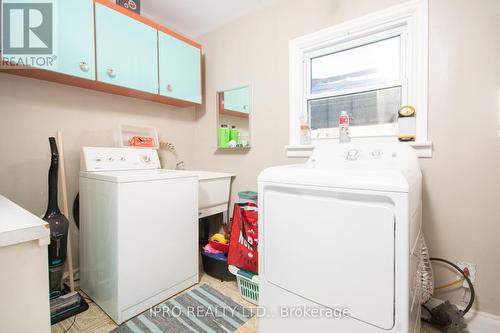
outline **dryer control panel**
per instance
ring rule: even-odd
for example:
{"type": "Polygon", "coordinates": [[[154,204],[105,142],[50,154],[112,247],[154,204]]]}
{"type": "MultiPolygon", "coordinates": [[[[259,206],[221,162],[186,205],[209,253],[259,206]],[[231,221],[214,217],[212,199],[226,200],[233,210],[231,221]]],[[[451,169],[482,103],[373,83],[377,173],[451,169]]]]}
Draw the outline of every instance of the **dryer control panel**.
{"type": "Polygon", "coordinates": [[[378,159],[384,158],[388,156],[393,158],[397,157],[397,152],[395,151],[385,151],[379,148],[375,147],[373,148],[372,148],[367,151],[365,151],[359,148],[350,148],[345,150],[345,159],[351,161],[359,159],[359,158],[378,159]],[[387,154],[390,153],[390,155],[387,154]]]}
{"type": "Polygon", "coordinates": [[[96,171],[136,170],[160,169],[161,166],[157,151],[152,149],[136,148],[119,148],[97,147],[83,147],[81,153],[80,170],[89,172],[96,171]]]}
{"type": "Polygon", "coordinates": [[[412,148],[405,144],[397,142],[395,143],[387,143],[375,142],[370,144],[350,143],[316,147],[312,155],[306,164],[307,166],[315,168],[342,169],[369,169],[367,170],[396,169],[407,170],[408,168],[413,169],[418,169],[418,161],[412,148]]]}

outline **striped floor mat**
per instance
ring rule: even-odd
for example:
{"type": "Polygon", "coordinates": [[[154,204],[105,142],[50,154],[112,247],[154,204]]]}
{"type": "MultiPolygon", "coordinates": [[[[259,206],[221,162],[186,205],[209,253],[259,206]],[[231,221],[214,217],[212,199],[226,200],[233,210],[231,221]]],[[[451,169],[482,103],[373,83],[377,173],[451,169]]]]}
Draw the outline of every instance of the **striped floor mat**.
{"type": "Polygon", "coordinates": [[[189,291],[150,309],[124,323],[112,331],[112,333],[160,333],[167,332],[178,333],[182,332],[215,333],[221,333],[234,332],[249,319],[253,316],[252,310],[244,307],[206,284],[200,287],[189,291]]]}

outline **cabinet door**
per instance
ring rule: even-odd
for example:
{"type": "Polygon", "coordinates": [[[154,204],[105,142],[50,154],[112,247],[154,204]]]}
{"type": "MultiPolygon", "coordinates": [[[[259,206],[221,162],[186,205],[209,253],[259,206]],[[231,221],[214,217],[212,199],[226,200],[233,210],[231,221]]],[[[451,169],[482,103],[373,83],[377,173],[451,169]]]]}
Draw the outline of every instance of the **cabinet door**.
{"type": "Polygon", "coordinates": [[[158,67],[157,44],[157,30],[103,5],[95,3],[96,27],[97,78],[102,82],[151,93],[158,93],[158,67]]]}
{"type": "Polygon", "coordinates": [[[94,21],[93,0],[58,0],[56,4],[58,30],[56,35],[58,39],[56,54],[57,58],[57,66],[54,71],[70,75],[93,80],[95,79],[95,62],[94,39],[94,21]]]}
{"type": "Polygon", "coordinates": [[[187,101],[197,103],[201,103],[201,50],[198,48],[165,33],[159,31],[159,45],[160,93],[161,95],[187,101]]]}
{"type": "Polygon", "coordinates": [[[232,111],[240,112],[245,113],[249,113],[249,89],[250,88],[246,87],[230,90],[224,92],[224,109],[232,111]]]}

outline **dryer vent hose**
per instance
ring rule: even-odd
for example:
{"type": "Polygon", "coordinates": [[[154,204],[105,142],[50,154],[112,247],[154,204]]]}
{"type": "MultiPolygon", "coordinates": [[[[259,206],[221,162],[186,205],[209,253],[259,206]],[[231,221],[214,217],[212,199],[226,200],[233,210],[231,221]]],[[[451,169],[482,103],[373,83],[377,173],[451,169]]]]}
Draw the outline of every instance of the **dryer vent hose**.
{"type": "Polygon", "coordinates": [[[418,294],[420,292],[420,300],[421,304],[424,304],[430,300],[433,296],[434,286],[433,271],[429,254],[428,248],[425,241],[423,234],[421,234],[417,251],[418,261],[416,286],[418,294]]]}

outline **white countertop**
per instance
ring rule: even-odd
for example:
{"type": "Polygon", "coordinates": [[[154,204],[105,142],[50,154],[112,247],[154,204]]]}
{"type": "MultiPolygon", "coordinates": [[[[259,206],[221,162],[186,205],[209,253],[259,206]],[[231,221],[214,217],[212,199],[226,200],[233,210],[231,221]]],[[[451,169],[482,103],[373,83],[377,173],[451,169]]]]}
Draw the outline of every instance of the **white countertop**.
{"type": "Polygon", "coordinates": [[[0,247],[3,247],[33,240],[39,240],[39,245],[45,245],[49,243],[50,237],[50,233],[49,224],[1,195],[0,196],[0,247]]]}
{"type": "Polygon", "coordinates": [[[199,181],[204,180],[226,178],[235,177],[236,175],[232,173],[215,172],[209,171],[199,171],[189,170],[188,172],[196,173],[194,174],[198,175],[199,181]]]}

